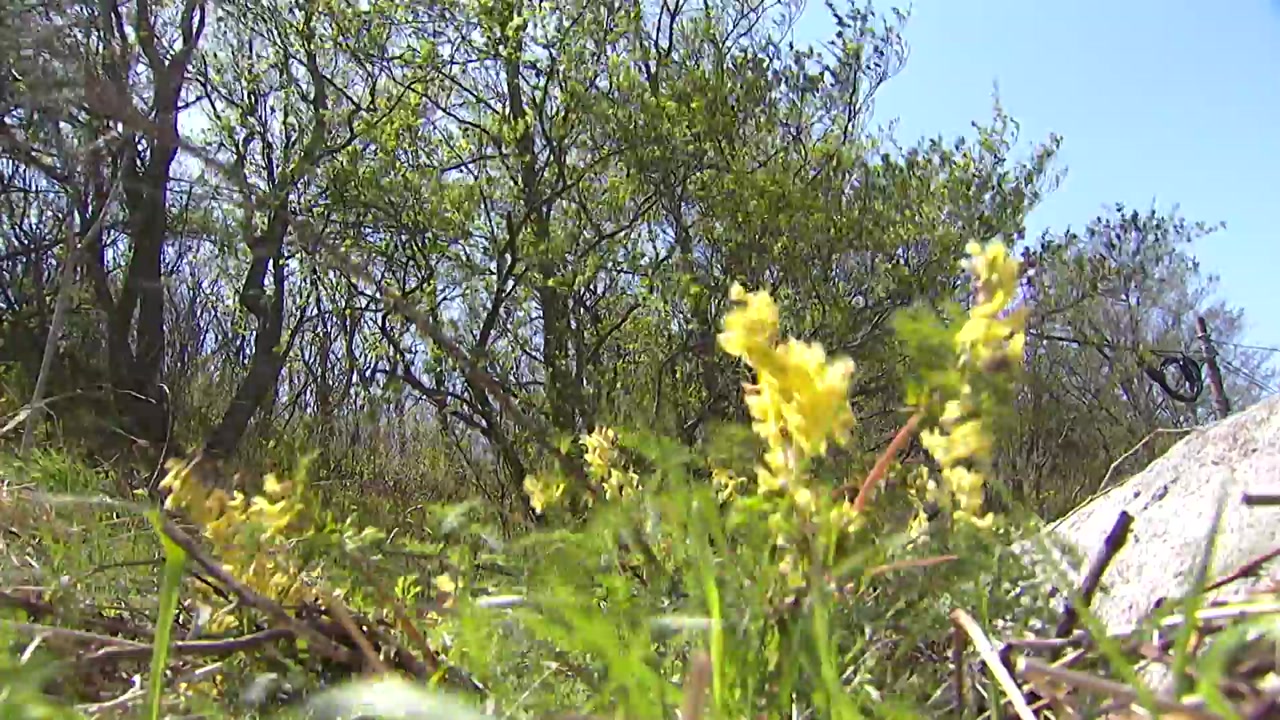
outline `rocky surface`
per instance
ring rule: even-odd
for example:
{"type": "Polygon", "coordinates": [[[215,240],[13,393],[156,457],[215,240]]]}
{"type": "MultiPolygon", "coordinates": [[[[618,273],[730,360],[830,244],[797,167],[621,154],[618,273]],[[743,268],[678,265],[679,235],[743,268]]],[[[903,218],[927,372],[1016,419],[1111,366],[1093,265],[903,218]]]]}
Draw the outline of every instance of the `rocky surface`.
{"type": "MultiPolygon", "coordinates": [[[[1102,577],[1102,586],[1092,605],[1094,614],[1113,632],[1125,632],[1142,620],[1158,598],[1175,598],[1187,592],[1206,546],[1217,502],[1225,498],[1224,514],[1208,576],[1211,581],[1280,545],[1280,507],[1249,507],[1243,503],[1243,495],[1280,492],[1280,397],[1273,397],[1220,421],[1192,431],[1152,465],[1097,496],[1051,526],[1052,536],[1081,553],[1083,561],[1067,565],[1077,583],[1092,557],[1096,555],[1122,510],[1134,517],[1128,539],[1102,577]]],[[[1280,559],[1268,564],[1262,577],[1222,590],[1226,593],[1280,582],[1280,559]]]]}

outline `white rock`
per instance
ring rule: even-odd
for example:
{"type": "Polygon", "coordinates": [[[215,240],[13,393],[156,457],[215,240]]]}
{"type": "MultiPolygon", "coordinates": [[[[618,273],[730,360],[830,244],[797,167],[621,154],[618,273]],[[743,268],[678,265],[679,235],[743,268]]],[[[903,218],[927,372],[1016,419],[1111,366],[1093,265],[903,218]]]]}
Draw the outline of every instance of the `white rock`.
{"type": "MultiPolygon", "coordinates": [[[[1111,633],[1125,633],[1140,622],[1158,598],[1174,599],[1189,591],[1204,551],[1219,496],[1225,492],[1225,509],[1208,576],[1209,582],[1280,545],[1280,507],[1244,506],[1243,493],[1272,493],[1280,488],[1280,397],[1273,397],[1216,423],[1192,431],[1147,468],[1091,500],[1049,527],[1053,536],[1082,552],[1082,564],[1066,563],[1077,584],[1123,509],[1135,518],[1127,542],[1112,561],[1102,578],[1102,587],[1092,603],[1092,611],[1111,633]]],[[[1223,589],[1213,597],[1280,581],[1280,561],[1271,562],[1260,578],[1223,589]]]]}

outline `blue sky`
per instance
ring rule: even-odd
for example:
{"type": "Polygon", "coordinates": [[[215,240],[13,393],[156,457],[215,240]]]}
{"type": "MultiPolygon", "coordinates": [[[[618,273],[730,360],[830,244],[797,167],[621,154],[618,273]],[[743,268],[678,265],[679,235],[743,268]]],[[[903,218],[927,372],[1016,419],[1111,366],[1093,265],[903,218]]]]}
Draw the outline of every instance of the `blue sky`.
{"type": "MultiPolygon", "coordinates": [[[[1245,342],[1280,347],[1280,117],[1280,0],[1227,0],[1219,4],[1193,0],[913,0],[904,33],[911,51],[904,70],[878,95],[877,123],[898,117],[898,139],[970,133],[971,122],[989,119],[997,83],[1001,105],[1020,123],[1024,148],[1056,131],[1064,139],[1057,166],[1068,171],[1062,185],[1029,218],[1030,231],[1083,225],[1106,205],[1119,202],[1138,209],[1178,207],[1186,219],[1226,223],[1226,228],[1196,244],[1203,270],[1221,276],[1220,296],[1245,310],[1249,324],[1245,342]]],[[[811,0],[797,28],[797,41],[826,40],[834,31],[822,0],[811,0]]],[[[875,8],[887,11],[890,0],[881,0],[875,8]]]]}

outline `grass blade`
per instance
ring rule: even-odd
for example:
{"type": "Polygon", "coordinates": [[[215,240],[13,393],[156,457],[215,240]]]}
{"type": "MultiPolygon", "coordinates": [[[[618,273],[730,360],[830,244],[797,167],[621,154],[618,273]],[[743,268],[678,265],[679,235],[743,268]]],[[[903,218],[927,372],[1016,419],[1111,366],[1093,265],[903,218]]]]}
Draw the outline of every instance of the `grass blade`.
{"type": "Polygon", "coordinates": [[[148,515],[161,542],[165,556],[159,599],[159,608],[149,676],[147,707],[147,717],[151,720],[160,720],[165,669],[167,665],[174,618],[176,614],[181,582],[186,564],[186,552],[171,540],[165,532],[158,511],[151,511],[148,515]]]}

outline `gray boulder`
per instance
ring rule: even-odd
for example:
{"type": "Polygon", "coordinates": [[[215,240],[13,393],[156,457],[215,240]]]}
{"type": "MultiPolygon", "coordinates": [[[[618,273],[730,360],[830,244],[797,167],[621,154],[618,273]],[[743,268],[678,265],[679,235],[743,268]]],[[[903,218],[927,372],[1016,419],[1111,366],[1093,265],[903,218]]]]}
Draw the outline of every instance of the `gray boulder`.
{"type": "MultiPolygon", "coordinates": [[[[1077,586],[1092,558],[1098,553],[1122,510],[1134,517],[1127,542],[1110,563],[1091,609],[1113,634],[1126,632],[1140,622],[1158,598],[1176,598],[1189,591],[1211,529],[1217,501],[1225,494],[1225,508],[1208,576],[1210,582],[1280,545],[1280,507],[1245,506],[1243,495],[1275,493],[1280,487],[1280,397],[1272,397],[1221,421],[1195,429],[1146,469],[1113,486],[1050,526],[1050,537],[1062,544],[1066,554],[1055,557],[1077,586]],[[1077,553],[1079,561],[1065,559],[1077,553]]],[[[1269,563],[1261,577],[1224,588],[1212,597],[1280,582],[1279,560],[1269,563]]]]}

